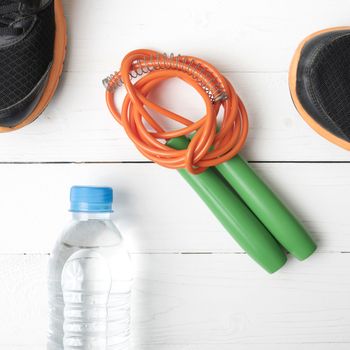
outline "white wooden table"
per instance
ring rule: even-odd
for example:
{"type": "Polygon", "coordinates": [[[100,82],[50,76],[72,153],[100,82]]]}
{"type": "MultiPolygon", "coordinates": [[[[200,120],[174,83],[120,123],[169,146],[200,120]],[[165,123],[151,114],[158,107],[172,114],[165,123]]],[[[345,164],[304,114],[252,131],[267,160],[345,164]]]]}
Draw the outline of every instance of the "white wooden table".
{"type": "MultiPolygon", "coordinates": [[[[130,246],[136,267],[136,278],[133,299],[133,349],[142,350],[337,350],[350,348],[350,226],[349,218],[350,154],[318,137],[299,117],[289,97],[287,73],[292,54],[300,40],[311,32],[330,26],[349,25],[350,0],[296,0],[292,1],[268,0],[231,1],[227,0],[167,1],[66,0],[64,4],[69,28],[68,54],[63,77],[55,98],[39,120],[22,130],[0,136],[0,213],[0,350],[36,350],[45,348],[46,316],[46,268],[49,251],[68,217],[68,194],[70,186],[76,184],[111,185],[116,191],[117,221],[130,246]],[[256,170],[293,209],[317,241],[319,248],[316,254],[304,263],[291,258],[285,268],[271,277],[248,258],[228,235],[201,201],[177,173],[146,163],[107,111],[101,79],[118,68],[123,57],[130,49],[147,48],[202,57],[220,68],[231,80],[247,106],[251,123],[249,139],[243,153],[256,170]]],[[[163,97],[170,106],[191,115],[198,115],[202,109],[190,95],[184,100],[171,95],[171,86],[163,97]]]]}

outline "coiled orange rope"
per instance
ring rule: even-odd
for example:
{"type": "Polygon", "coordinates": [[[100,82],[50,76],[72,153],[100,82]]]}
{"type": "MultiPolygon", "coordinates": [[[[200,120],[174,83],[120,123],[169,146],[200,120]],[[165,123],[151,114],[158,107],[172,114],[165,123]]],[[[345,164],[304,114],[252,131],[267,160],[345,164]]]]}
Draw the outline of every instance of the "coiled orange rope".
{"type": "Polygon", "coordinates": [[[107,88],[106,95],[106,100],[110,111],[114,117],[124,128],[127,134],[142,154],[149,159],[165,167],[174,169],[185,168],[191,173],[196,174],[203,172],[209,167],[218,165],[234,157],[244,145],[248,130],[248,120],[245,108],[230,82],[214,67],[201,59],[189,56],[166,56],[150,50],[137,50],[129,53],[123,60],[119,71],[104,81],[107,88]],[[162,107],[149,100],[148,96],[155,87],[163,81],[175,77],[181,79],[194,88],[201,95],[206,107],[206,114],[199,120],[194,122],[162,107]],[[185,126],[183,128],[173,131],[165,131],[147,110],[152,110],[185,126]],[[175,150],[167,146],[164,141],[174,138],[187,135],[194,132],[196,132],[186,150],[175,150]],[[124,84],[127,92],[120,113],[116,105],[115,96],[117,87],[124,84]],[[222,122],[219,129],[217,123],[218,115],[221,105],[224,111],[222,122]],[[132,79],[142,76],[136,83],[132,84],[132,79]]]}

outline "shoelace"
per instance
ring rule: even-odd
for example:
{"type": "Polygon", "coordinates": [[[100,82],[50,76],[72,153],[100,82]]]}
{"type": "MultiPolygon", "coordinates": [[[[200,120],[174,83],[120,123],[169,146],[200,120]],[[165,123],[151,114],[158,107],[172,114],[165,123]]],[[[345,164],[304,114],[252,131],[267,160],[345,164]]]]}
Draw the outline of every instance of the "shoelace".
{"type": "Polygon", "coordinates": [[[16,0],[10,0],[6,5],[0,5],[0,36],[9,35],[19,35],[23,33],[23,29],[20,24],[20,20],[28,16],[28,14],[24,13],[21,8],[26,5],[26,1],[16,0]]]}

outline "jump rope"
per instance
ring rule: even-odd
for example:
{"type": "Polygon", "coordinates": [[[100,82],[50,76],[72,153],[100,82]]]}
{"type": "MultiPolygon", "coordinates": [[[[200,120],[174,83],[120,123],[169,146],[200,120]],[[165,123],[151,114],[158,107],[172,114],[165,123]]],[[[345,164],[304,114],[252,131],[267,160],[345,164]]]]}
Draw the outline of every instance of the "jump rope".
{"type": "Polygon", "coordinates": [[[126,55],[121,64],[121,69],[104,80],[108,108],[117,122],[121,124],[128,136],[143,155],[152,161],[164,167],[178,170],[182,176],[198,194],[230,234],[251,257],[267,271],[272,273],[280,269],[287,261],[285,249],[300,260],[304,260],[315,251],[316,245],[303,227],[278,198],[238,154],[244,145],[248,134],[248,115],[243,104],[232,85],[214,66],[196,57],[167,55],[149,50],[135,50],[126,55]],[[157,104],[149,99],[151,92],[163,81],[177,77],[191,86],[200,94],[206,107],[205,115],[197,121],[192,121],[157,104]],[[155,120],[150,111],[184,125],[179,130],[166,130],[155,120]],[[116,104],[115,94],[122,85],[127,90],[120,112],[116,104]],[[219,124],[219,109],[223,109],[223,118],[219,124]]]}

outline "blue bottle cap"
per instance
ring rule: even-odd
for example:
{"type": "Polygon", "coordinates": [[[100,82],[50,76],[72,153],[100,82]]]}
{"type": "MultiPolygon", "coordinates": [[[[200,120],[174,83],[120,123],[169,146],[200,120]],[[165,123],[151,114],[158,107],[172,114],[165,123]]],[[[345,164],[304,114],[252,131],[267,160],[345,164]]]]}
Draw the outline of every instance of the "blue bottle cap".
{"type": "Polygon", "coordinates": [[[73,212],[99,213],[112,212],[113,194],[113,189],[108,187],[100,187],[78,186],[72,186],[70,194],[70,200],[71,204],[70,211],[73,212]]]}

